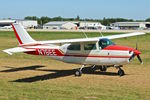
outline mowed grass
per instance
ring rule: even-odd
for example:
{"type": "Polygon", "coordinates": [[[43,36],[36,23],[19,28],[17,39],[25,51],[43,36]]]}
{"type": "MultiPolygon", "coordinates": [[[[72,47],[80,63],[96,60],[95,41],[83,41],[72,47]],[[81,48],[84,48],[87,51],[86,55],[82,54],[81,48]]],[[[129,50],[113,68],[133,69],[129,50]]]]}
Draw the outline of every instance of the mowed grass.
{"type": "MultiPolygon", "coordinates": [[[[29,55],[21,53],[15,54],[12,56],[5,54],[2,50],[9,48],[18,46],[18,43],[13,33],[14,32],[0,32],[0,100],[150,100],[150,43],[150,33],[143,36],[139,36],[138,41],[138,49],[142,52],[141,57],[143,60],[144,64],[141,66],[136,58],[129,64],[124,66],[123,68],[126,74],[125,76],[121,77],[117,76],[117,70],[114,68],[109,68],[106,73],[99,72],[98,70],[94,73],[86,73],[81,76],[83,77],[74,77],[74,73],[75,69],[79,68],[81,65],[66,64],[62,62],[51,59],[46,57],[29,55]]],[[[32,37],[37,40],[64,39],[77,38],[81,38],[85,37],[83,33],[69,32],[29,32],[32,37]]],[[[121,39],[113,40],[116,44],[129,46],[131,47],[135,47],[136,41],[136,37],[132,37],[126,38],[121,39]]],[[[86,33],[90,37],[100,36],[100,33],[86,33]]],[[[103,35],[113,35],[116,33],[103,33],[103,35]]]]}

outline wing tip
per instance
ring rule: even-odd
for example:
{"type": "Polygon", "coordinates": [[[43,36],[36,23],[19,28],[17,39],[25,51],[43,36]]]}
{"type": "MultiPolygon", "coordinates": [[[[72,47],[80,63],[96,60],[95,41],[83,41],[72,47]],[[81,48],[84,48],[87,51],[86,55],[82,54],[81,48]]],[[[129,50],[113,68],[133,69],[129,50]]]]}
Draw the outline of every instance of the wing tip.
{"type": "Polygon", "coordinates": [[[4,52],[10,55],[13,55],[13,53],[7,50],[1,50],[4,52]]]}
{"type": "Polygon", "coordinates": [[[143,35],[147,33],[143,32],[135,32],[133,33],[143,34],[143,35]]]}

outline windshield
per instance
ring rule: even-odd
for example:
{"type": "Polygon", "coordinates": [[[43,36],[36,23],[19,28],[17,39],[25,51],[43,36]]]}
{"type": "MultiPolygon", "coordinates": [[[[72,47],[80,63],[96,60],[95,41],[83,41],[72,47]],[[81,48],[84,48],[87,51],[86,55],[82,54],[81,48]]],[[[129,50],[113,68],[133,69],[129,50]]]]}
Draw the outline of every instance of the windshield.
{"type": "Polygon", "coordinates": [[[103,48],[102,49],[106,47],[111,45],[115,45],[112,41],[106,38],[102,39],[100,39],[99,43],[99,47],[103,48]]]}

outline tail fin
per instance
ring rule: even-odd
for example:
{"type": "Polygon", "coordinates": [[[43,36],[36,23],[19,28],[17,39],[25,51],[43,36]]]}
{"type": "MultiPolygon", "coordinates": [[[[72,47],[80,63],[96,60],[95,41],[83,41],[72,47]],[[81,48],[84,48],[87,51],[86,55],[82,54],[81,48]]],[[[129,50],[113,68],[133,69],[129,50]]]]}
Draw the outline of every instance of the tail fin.
{"type": "Polygon", "coordinates": [[[13,29],[17,39],[18,39],[19,44],[33,43],[36,41],[33,39],[32,38],[27,32],[22,25],[17,23],[13,23],[12,26],[13,29]]]}

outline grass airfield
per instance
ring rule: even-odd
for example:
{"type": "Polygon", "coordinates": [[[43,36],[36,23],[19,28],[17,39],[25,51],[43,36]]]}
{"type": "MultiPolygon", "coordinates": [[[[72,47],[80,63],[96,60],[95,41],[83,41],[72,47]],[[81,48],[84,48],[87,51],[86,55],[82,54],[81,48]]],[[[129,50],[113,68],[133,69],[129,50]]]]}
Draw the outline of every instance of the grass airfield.
{"type": "MultiPolygon", "coordinates": [[[[121,77],[118,76],[117,73],[118,70],[114,68],[109,68],[105,73],[98,70],[93,73],[85,71],[90,68],[85,68],[82,77],[74,77],[74,73],[77,68],[81,67],[80,65],[68,64],[45,57],[29,55],[22,53],[14,54],[12,57],[2,52],[2,50],[9,48],[18,46],[18,43],[13,32],[0,32],[0,100],[150,100],[150,41],[150,33],[143,36],[139,36],[138,41],[138,49],[142,52],[141,57],[144,63],[142,66],[139,62],[136,57],[130,64],[124,66],[123,68],[126,74],[125,76],[121,77]]],[[[63,39],[78,38],[85,37],[82,33],[70,32],[29,32],[32,37],[37,40],[63,39]]],[[[116,44],[128,46],[135,47],[136,41],[136,37],[131,37],[129,38],[125,38],[121,39],[113,40],[116,44]]],[[[86,33],[90,37],[100,36],[100,33],[86,33]]],[[[116,33],[103,33],[103,35],[113,35],[116,33]]]]}

